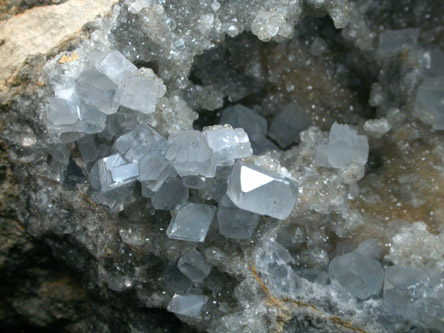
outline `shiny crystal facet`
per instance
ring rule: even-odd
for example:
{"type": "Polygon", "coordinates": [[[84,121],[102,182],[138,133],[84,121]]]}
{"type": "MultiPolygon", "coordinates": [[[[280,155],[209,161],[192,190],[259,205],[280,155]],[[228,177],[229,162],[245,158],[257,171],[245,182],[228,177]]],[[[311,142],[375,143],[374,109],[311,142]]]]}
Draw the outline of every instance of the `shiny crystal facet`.
{"type": "Polygon", "coordinates": [[[208,297],[203,295],[196,295],[191,294],[187,295],[174,295],[168,306],[167,311],[175,313],[181,315],[192,317],[199,317],[201,310],[204,305],[208,300],[208,297]]]}
{"type": "Polygon", "coordinates": [[[298,184],[293,179],[282,177],[267,171],[254,165],[237,162],[233,169],[228,181],[228,185],[227,194],[231,200],[238,208],[263,215],[267,215],[279,219],[284,219],[289,216],[297,199],[298,184]]]}
{"type": "Polygon", "coordinates": [[[204,257],[200,252],[195,249],[193,249],[182,257],[181,258],[178,263],[179,270],[194,282],[202,282],[209,274],[211,269],[211,265],[207,263],[204,257]]]}
{"type": "Polygon", "coordinates": [[[209,205],[189,203],[179,209],[171,221],[167,231],[168,237],[175,239],[196,242],[202,242],[204,241],[210,225],[213,219],[215,213],[216,207],[209,205]]]}

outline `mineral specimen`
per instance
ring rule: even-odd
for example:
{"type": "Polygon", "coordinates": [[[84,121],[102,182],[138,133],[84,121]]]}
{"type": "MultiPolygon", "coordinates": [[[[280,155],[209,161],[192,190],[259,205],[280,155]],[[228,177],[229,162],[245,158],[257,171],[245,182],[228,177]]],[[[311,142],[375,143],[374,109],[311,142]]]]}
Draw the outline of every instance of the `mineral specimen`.
{"type": "Polygon", "coordinates": [[[112,1],[72,0],[29,10],[0,23],[1,150],[0,261],[0,331],[123,332],[194,332],[313,332],[433,332],[444,331],[443,169],[443,115],[444,59],[442,31],[444,8],[439,1],[329,0],[182,1],[130,0],[112,1]]]}

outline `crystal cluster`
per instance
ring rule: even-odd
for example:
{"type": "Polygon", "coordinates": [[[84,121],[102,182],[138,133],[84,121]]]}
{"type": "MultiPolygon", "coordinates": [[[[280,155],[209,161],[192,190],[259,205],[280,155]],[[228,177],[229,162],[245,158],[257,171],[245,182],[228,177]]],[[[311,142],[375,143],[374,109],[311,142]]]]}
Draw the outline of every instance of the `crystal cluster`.
{"type": "Polygon", "coordinates": [[[149,72],[145,73],[141,71],[118,51],[111,51],[92,55],[88,64],[77,78],[68,78],[62,87],[56,90],[56,96],[49,101],[47,116],[48,122],[48,128],[59,134],[62,141],[69,142],[88,134],[103,132],[106,126],[107,115],[115,114],[118,110],[119,106],[126,107],[132,110],[148,114],[154,112],[157,101],[165,92],[165,88],[159,79],[154,74],[149,72]]]}
{"type": "MultiPolygon", "coordinates": [[[[43,94],[49,138],[45,152],[55,171],[50,179],[63,180],[63,190],[33,194],[34,202],[44,202],[41,225],[52,219],[57,192],[74,207],[72,216],[47,228],[52,234],[74,236],[98,261],[100,279],[116,293],[131,288],[146,307],[166,308],[179,316],[180,320],[201,330],[220,332],[306,331],[305,321],[323,320],[321,330],[337,332],[346,329],[372,331],[443,330],[443,305],[442,196],[443,144],[436,130],[444,129],[443,104],[444,52],[438,47],[419,43],[440,39],[424,19],[425,30],[388,28],[413,26],[411,20],[403,20],[404,10],[399,10],[400,23],[387,23],[386,7],[377,2],[264,0],[252,1],[162,1],[122,0],[107,17],[99,19],[102,26],[76,48],[79,60],[62,64],[52,59],[46,69],[54,94],[47,88],[43,94]],[[289,306],[283,319],[276,307],[298,303],[317,307],[306,319],[305,307],[289,306]],[[94,206],[94,213],[86,211],[85,202],[94,206]],[[335,25],[321,17],[329,13],[335,25]],[[105,214],[95,203],[108,207],[105,214]],[[427,224],[414,222],[426,218],[427,224]]],[[[425,17],[422,6],[411,4],[425,17]]],[[[28,136],[19,142],[33,142],[28,136]]],[[[18,153],[16,159],[29,158],[18,153]]]]}
{"type": "Polygon", "coordinates": [[[199,317],[202,308],[209,299],[207,296],[201,294],[198,287],[209,274],[211,270],[211,265],[208,264],[202,254],[195,249],[193,249],[180,258],[178,262],[170,264],[164,274],[164,279],[167,284],[175,293],[168,306],[168,311],[181,315],[191,317],[199,317]]]}
{"type": "Polygon", "coordinates": [[[324,167],[339,168],[346,168],[353,163],[360,165],[365,165],[368,159],[369,147],[368,142],[366,137],[362,135],[358,135],[356,131],[352,129],[347,125],[341,125],[337,123],[334,123],[330,131],[328,142],[327,144],[321,144],[316,147],[315,154],[316,163],[324,167]]]}

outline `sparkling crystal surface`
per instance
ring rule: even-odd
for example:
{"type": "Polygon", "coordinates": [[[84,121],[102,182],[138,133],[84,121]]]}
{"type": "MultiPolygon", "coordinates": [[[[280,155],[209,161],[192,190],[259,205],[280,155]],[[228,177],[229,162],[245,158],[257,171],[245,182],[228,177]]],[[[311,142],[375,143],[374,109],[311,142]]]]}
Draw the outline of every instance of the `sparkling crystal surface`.
{"type": "Polygon", "coordinates": [[[208,297],[201,295],[196,295],[190,294],[188,295],[174,295],[169,304],[167,309],[171,312],[182,315],[190,317],[199,317],[202,308],[208,300],[208,297]]]}
{"type": "Polygon", "coordinates": [[[238,208],[255,213],[263,215],[268,215],[280,219],[284,219],[288,217],[296,202],[297,198],[297,183],[292,179],[279,176],[262,169],[254,165],[241,163],[236,163],[228,180],[228,185],[227,194],[230,199],[238,208]]]}
{"type": "Polygon", "coordinates": [[[196,242],[202,242],[204,241],[210,225],[213,219],[216,209],[216,207],[209,205],[189,203],[179,208],[175,216],[173,217],[167,230],[168,237],[175,239],[196,242]]]}

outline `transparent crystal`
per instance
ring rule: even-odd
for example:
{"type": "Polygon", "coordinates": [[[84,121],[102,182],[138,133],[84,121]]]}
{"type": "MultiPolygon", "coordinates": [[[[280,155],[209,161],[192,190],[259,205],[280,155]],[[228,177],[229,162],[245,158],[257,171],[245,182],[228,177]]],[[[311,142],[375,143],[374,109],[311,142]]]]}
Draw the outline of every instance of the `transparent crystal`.
{"type": "Polygon", "coordinates": [[[417,48],[417,44],[419,29],[410,28],[406,29],[397,30],[389,31],[385,31],[379,35],[379,54],[384,57],[388,57],[396,55],[403,52],[407,49],[417,48]]]}
{"type": "Polygon", "coordinates": [[[167,146],[167,141],[160,135],[150,127],[147,125],[139,125],[133,130],[119,137],[114,144],[113,149],[114,150],[119,153],[127,160],[136,163],[140,161],[144,155],[151,153],[159,155],[163,155],[167,146]]]}
{"type": "Polygon", "coordinates": [[[180,271],[176,263],[169,263],[163,275],[163,279],[170,289],[179,294],[185,294],[191,289],[192,285],[192,281],[185,275],[180,271]]]}
{"type": "Polygon", "coordinates": [[[176,215],[173,217],[167,230],[168,237],[175,239],[196,242],[202,242],[204,241],[210,225],[213,219],[216,209],[214,206],[202,204],[189,203],[178,209],[176,215]]]}
{"type": "Polygon", "coordinates": [[[179,205],[184,204],[187,200],[189,196],[189,192],[187,188],[184,187],[181,179],[177,177],[173,177],[175,178],[170,178],[162,185],[158,191],[154,193],[151,197],[152,204],[155,209],[162,210],[171,210],[175,209],[179,205]]]}
{"type": "Polygon", "coordinates": [[[99,177],[100,181],[101,191],[105,192],[127,184],[135,181],[138,175],[139,169],[138,165],[134,163],[129,163],[118,154],[116,154],[103,158],[97,161],[97,170],[99,177]]]}
{"type": "Polygon", "coordinates": [[[204,257],[200,252],[195,249],[193,249],[182,257],[179,259],[178,266],[179,270],[194,282],[202,282],[209,274],[211,269],[211,265],[207,263],[204,257]]]}
{"type": "Polygon", "coordinates": [[[293,179],[281,177],[256,166],[239,162],[236,163],[228,180],[228,184],[227,195],[238,208],[262,215],[267,215],[279,219],[286,219],[290,214],[297,199],[298,184],[293,179]]]}
{"type": "Polygon", "coordinates": [[[125,76],[117,89],[115,99],[117,103],[133,110],[148,114],[154,112],[156,107],[157,101],[159,97],[159,84],[155,81],[140,75],[134,76],[125,76]]]}
{"type": "Polygon", "coordinates": [[[242,128],[233,129],[230,125],[221,126],[221,125],[214,126],[205,128],[204,134],[206,137],[208,145],[213,152],[213,162],[218,166],[233,165],[235,159],[251,156],[253,152],[247,135],[242,128]]]}
{"type": "MultiPolygon", "coordinates": [[[[82,103],[75,98],[71,99],[52,98],[48,104],[47,113],[48,127],[59,133],[75,132],[88,133],[86,134],[102,132],[106,125],[106,115],[105,115],[92,106],[82,103]]],[[[70,143],[78,138],[74,138],[70,140],[65,141],[70,143]]]]}
{"type": "Polygon", "coordinates": [[[220,124],[230,124],[234,128],[243,128],[250,138],[254,133],[260,133],[265,136],[267,133],[267,123],[266,119],[259,115],[249,108],[239,104],[238,105],[227,107],[223,112],[220,120],[220,124]]]}
{"type": "Polygon", "coordinates": [[[139,74],[137,67],[131,63],[128,59],[117,50],[113,50],[103,55],[101,59],[95,65],[98,70],[104,74],[117,85],[120,85],[126,76],[134,76],[139,74]]]}
{"type": "Polygon", "coordinates": [[[288,148],[291,144],[299,142],[299,138],[300,132],[308,128],[311,124],[307,116],[300,107],[293,104],[289,104],[277,115],[276,115],[271,123],[268,135],[278,143],[282,148],[288,148]]]}
{"type": "Polygon", "coordinates": [[[374,295],[378,295],[381,290],[384,278],[384,271],[379,261],[355,252],[350,253],[333,258],[329,265],[329,274],[330,280],[335,280],[346,290],[352,295],[360,299],[366,299],[374,295]]]}
{"type": "Polygon", "coordinates": [[[444,76],[440,77],[433,77],[424,79],[423,83],[419,86],[415,102],[415,112],[425,118],[429,118],[428,124],[429,122],[435,130],[444,130],[444,76]]]}
{"type": "Polygon", "coordinates": [[[225,195],[220,202],[216,213],[220,234],[227,238],[238,239],[250,239],[256,228],[259,220],[259,215],[237,208],[231,201],[227,195],[225,195]]]}
{"type": "Polygon", "coordinates": [[[358,135],[356,131],[351,129],[348,125],[340,125],[335,122],[331,128],[329,138],[328,144],[321,144],[315,147],[315,159],[317,164],[325,167],[340,168],[346,168],[353,162],[363,165],[367,162],[369,150],[368,142],[366,136],[358,135]]]}
{"type": "Polygon", "coordinates": [[[384,249],[376,239],[368,239],[359,244],[359,245],[354,251],[368,257],[379,260],[382,259],[384,249]]]}
{"type": "Polygon", "coordinates": [[[85,102],[97,108],[101,112],[105,114],[111,114],[117,112],[118,106],[114,100],[117,85],[113,82],[105,75],[94,68],[88,68],[82,72],[76,82],[76,91],[79,97],[85,102]]]}
{"type": "Polygon", "coordinates": [[[213,151],[211,150],[205,137],[200,131],[184,131],[173,134],[171,134],[168,139],[169,146],[166,152],[166,158],[176,170],[180,176],[199,175],[210,177],[215,177],[216,166],[213,162],[213,151]]]}
{"type": "Polygon", "coordinates": [[[199,317],[202,308],[208,300],[208,297],[203,295],[196,295],[191,294],[187,295],[174,295],[169,304],[167,310],[174,313],[190,317],[199,317]]]}

